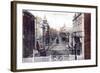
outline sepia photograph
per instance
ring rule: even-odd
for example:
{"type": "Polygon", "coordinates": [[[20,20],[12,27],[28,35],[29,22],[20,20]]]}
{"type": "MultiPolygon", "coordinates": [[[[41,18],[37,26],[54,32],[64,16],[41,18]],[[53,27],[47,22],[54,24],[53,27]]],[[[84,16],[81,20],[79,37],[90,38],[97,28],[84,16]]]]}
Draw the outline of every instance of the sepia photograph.
{"type": "Polygon", "coordinates": [[[28,71],[41,70],[58,69],[73,68],[88,67],[92,67],[97,66],[97,20],[97,6],[78,5],[64,4],[50,3],[30,2],[16,1],[12,1],[11,6],[12,8],[11,13],[12,11],[11,18],[11,64],[11,70],[15,72],[20,71],[28,71]]]}
{"type": "MultiPolygon", "coordinates": [[[[90,25],[91,19],[91,14],[89,13],[70,12],[64,12],[58,11],[60,12],[50,11],[45,11],[37,10],[39,11],[33,10],[25,10],[24,8],[23,13],[23,62],[42,62],[57,61],[61,61],[78,60],[83,60],[85,59],[84,54],[85,54],[84,51],[84,23],[90,25]],[[88,22],[84,21],[87,20],[88,22]]],[[[89,55],[89,58],[87,59],[90,59],[91,55],[89,55]]],[[[88,51],[88,54],[91,54],[89,53],[88,51]]],[[[90,49],[89,50],[90,52],[90,49]]]]}

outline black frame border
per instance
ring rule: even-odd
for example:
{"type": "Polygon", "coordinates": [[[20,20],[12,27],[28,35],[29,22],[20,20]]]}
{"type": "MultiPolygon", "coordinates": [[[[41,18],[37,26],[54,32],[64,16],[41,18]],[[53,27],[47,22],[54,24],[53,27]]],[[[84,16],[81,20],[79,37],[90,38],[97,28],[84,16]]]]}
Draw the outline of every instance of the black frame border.
{"type": "Polygon", "coordinates": [[[98,40],[97,42],[98,38],[98,6],[83,5],[69,4],[54,3],[50,3],[40,2],[34,2],[20,1],[11,1],[11,71],[16,72],[31,71],[47,70],[62,69],[67,69],[78,68],[93,67],[97,67],[98,65],[98,40]],[[29,4],[42,5],[57,6],[61,6],[76,7],[80,7],[91,8],[95,8],[96,10],[96,64],[94,65],[90,65],[80,66],[76,66],[62,67],[57,67],[47,68],[43,68],[29,69],[17,69],[17,64],[16,66],[17,62],[17,57],[16,59],[17,55],[17,50],[16,46],[17,38],[16,39],[17,35],[17,31],[16,33],[17,29],[17,26],[16,28],[17,24],[17,20],[16,22],[17,17],[17,13],[16,15],[17,9],[17,4],[29,4]]]}

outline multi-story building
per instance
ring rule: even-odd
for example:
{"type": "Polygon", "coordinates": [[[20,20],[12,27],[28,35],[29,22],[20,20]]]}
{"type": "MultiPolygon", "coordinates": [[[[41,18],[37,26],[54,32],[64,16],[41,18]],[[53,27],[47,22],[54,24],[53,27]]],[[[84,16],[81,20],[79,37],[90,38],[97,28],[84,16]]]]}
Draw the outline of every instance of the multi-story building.
{"type": "MultiPolygon", "coordinates": [[[[90,59],[90,53],[91,55],[90,50],[91,52],[90,47],[90,35],[91,31],[90,26],[91,28],[90,24],[91,26],[91,14],[89,13],[75,13],[73,20],[73,34],[71,35],[76,36],[77,36],[82,44],[81,53],[82,57],[85,59],[90,59]]],[[[72,39],[73,39],[73,38],[72,37],[72,39]]],[[[77,41],[77,40],[76,39],[76,41],[77,41]]],[[[73,44],[74,44],[74,43],[73,42],[73,44]]]]}
{"type": "Polygon", "coordinates": [[[23,10],[23,58],[32,57],[33,55],[33,50],[35,47],[35,19],[34,15],[33,15],[29,12],[25,10],[23,10]]]}

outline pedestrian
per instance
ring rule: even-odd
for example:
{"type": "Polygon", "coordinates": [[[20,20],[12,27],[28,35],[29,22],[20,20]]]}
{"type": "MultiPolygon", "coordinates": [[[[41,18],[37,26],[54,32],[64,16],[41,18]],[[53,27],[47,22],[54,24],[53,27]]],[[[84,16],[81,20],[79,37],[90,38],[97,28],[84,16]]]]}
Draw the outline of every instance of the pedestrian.
{"type": "Polygon", "coordinates": [[[56,42],[58,45],[59,43],[59,39],[57,37],[56,42]]]}
{"type": "Polygon", "coordinates": [[[77,36],[74,37],[75,43],[74,48],[77,55],[80,55],[82,47],[82,43],[80,42],[80,38],[77,36]]]}
{"type": "Polygon", "coordinates": [[[38,40],[36,43],[36,47],[38,51],[40,50],[40,46],[38,40]]]}

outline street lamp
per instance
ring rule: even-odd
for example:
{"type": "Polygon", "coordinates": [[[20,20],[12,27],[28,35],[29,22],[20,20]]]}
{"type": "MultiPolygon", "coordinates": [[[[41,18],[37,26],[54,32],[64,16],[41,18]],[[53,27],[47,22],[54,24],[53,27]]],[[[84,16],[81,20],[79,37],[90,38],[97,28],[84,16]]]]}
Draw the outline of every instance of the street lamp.
{"type": "Polygon", "coordinates": [[[74,49],[75,53],[75,60],[77,60],[77,49],[76,44],[77,44],[76,40],[75,36],[76,38],[76,32],[74,32],[73,35],[75,43],[74,47],[75,45],[74,49]]]}
{"type": "Polygon", "coordinates": [[[48,24],[47,21],[46,17],[45,16],[42,22],[43,35],[43,49],[45,49],[45,32],[47,29],[48,24]]]}

